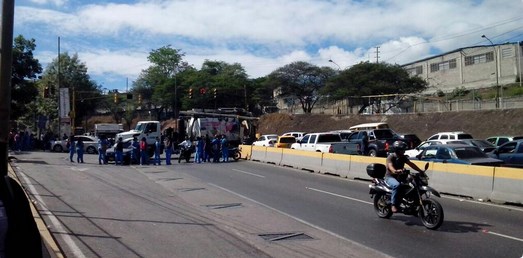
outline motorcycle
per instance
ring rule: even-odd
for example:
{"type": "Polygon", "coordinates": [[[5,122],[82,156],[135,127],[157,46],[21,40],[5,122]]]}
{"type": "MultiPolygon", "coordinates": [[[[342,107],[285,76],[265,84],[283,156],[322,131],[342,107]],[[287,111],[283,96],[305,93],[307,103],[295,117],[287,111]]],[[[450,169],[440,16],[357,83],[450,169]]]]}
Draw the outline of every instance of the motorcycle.
{"type": "Polygon", "coordinates": [[[194,151],[194,146],[186,147],[185,145],[181,144],[179,145],[180,149],[179,151],[180,153],[178,159],[178,163],[179,163],[183,160],[187,161],[185,162],[188,163],[189,163],[191,158],[191,155],[194,151]]]}
{"type": "Polygon", "coordinates": [[[232,157],[234,161],[238,161],[241,157],[241,153],[239,148],[238,147],[228,148],[229,153],[229,157],[232,157]]]}
{"type": "MultiPolygon", "coordinates": [[[[428,177],[423,173],[412,172],[406,170],[399,177],[400,184],[397,195],[401,200],[399,210],[406,215],[412,215],[420,218],[424,226],[429,229],[435,230],[442,225],[444,218],[444,212],[440,202],[430,197],[433,195],[440,197],[439,192],[428,185],[428,177]]],[[[391,198],[392,190],[386,183],[384,179],[386,171],[386,166],[382,164],[374,163],[367,166],[367,174],[373,178],[373,184],[369,185],[371,198],[373,198],[374,209],[379,218],[390,218],[393,213],[391,209],[391,198]]],[[[428,168],[428,162],[425,165],[425,172],[428,168]]]]}

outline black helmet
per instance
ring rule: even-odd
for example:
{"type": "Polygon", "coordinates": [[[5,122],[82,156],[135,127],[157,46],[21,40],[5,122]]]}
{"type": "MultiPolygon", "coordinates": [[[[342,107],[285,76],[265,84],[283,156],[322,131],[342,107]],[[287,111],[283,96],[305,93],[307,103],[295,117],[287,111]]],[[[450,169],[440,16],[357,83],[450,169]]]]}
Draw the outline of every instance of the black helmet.
{"type": "Polygon", "coordinates": [[[402,141],[395,141],[393,144],[393,148],[394,152],[403,151],[405,151],[407,148],[408,147],[406,143],[402,141]]]}

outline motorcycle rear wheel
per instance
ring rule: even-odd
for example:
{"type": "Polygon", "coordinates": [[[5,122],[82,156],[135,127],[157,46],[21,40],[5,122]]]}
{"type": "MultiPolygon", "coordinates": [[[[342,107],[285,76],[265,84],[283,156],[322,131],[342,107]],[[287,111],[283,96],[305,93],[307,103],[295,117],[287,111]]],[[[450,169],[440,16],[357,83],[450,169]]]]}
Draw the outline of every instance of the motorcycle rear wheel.
{"type": "Polygon", "coordinates": [[[379,218],[390,218],[392,215],[391,207],[389,203],[390,202],[388,197],[384,194],[379,193],[374,196],[374,209],[379,218]]]}
{"type": "Polygon", "coordinates": [[[420,208],[419,212],[419,216],[424,226],[429,229],[434,230],[438,229],[442,224],[444,220],[444,214],[443,209],[440,203],[433,199],[425,199],[422,201],[424,209],[420,208]],[[426,210],[428,214],[424,214],[424,210],[426,210]]]}
{"type": "Polygon", "coordinates": [[[241,157],[241,155],[239,151],[235,152],[233,155],[233,159],[234,161],[238,161],[241,157]]]}

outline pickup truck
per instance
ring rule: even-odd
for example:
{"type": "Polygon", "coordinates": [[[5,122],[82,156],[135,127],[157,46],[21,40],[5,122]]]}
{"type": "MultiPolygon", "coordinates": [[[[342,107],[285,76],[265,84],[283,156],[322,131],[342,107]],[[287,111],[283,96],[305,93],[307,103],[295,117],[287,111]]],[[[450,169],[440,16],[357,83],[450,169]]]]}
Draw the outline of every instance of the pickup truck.
{"type": "Polygon", "coordinates": [[[357,155],[361,155],[360,145],[356,143],[343,142],[341,137],[339,133],[312,133],[304,135],[302,139],[291,145],[291,149],[311,151],[326,153],[335,153],[357,155]]]}
{"type": "Polygon", "coordinates": [[[368,142],[368,146],[366,149],[366,155],[374,157],[387,157],[389,150],[389,146],[392,146],[393,142],[397,140],[401,140],[392,129],[371,129],[369,130],[362,130],[354,132],[348,135],[346,139],[348,143],[358,144],[363,147],[364,143],[364,137],[367,136],[368,142]]]}

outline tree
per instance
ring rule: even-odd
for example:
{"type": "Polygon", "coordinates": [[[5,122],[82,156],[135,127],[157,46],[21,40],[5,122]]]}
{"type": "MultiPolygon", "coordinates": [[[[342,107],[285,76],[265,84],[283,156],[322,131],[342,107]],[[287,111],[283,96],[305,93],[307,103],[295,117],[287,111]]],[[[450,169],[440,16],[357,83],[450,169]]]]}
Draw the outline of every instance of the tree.
{"type": "Polygon", "coordinates": [[[186,55],[180,51],[182,49],[175,49],[169,45],[153,50],[149,53],[148,60],[151,64],[147,69],[143,70],[133,88],[142,92],[145,100],[146,98],[149,108],[156,109],[158,116],[161,111],[170,107],[176,114],[178,104],[180,99],[178,85],[179,73],[191,67],[182,58],[186,55]]]}
{"type": "MultiPolygon", "coordinates": [[[[79,59],[77,54],[70,56],[67,52],[60,54],[60,56],[52,61],[45,70],[42,79],[42,86],[48,86],[52,88],[51,92],[59,95],[59,88],[68,88],[70,92],[71,109],[73,109],[73,105],[75,105],[74,124],[79,126],[86,117],[95,113],[95,107],[100,106],[100,103],[103,103],[105,97],[102,95],[101,86],[97,85],[96,82],[91,80],[87,72],[87,66],[79,59]],[[73,93],[75,101],[73,102],[73,93]]],[[[53,100],[58,101],[58,95],[52,95],[50,96],[53,100]]]]}
{"type": "MultiPolygon", "coordinates": [[[[406,70],[398,65],[393,65],[385,63],[378,63],[362,62],[351,67],[350,69],[342,71],[339,75],[333,78],[322,91],[324,94],[329,93],[331,98],[335,100],[339,100],[348,98],[355,100],[351,105],[362,105],[359,113],[363,112],[364,109],[371,104],[368,98],[362,98],[362,96],[399,94],[409,94],[423,91],[427,88],[428,84],[422,79],[418,77],[410,77],[406,70]]],[[[373,98],[378,102],[382,99],[380,98],[373,98]]],[[[395,96],[390,97],[395,99],[395,96]]]]}
{"type": "Polygon", "coordinates": [[[14,39],[13,52],[13,60],[11,84],[11,119],[16,120],[25,114],[29,114],[29,104],[35,99],[38,94],[38,90],[36,86],[37,76],[42,72],[42,68],[38,60],[34,58],[33,53],[36,46],[34,39],[27,40],[21,34],[14,39]]]}
{"type": "Polygon", "coordinates": [[[306,113],[310,113],[320,98],[320,91],[326,84],[329,79],[334,76],[336,72],[332,68],[326,67],[319,67],[306,62],[298,61],[282,67],[272,72],[269,76],[269,83],[280,89],[279,95],[284,98],[291,99],[294,103],[294,99],[298,99],[303,111],[306,113]]]}

